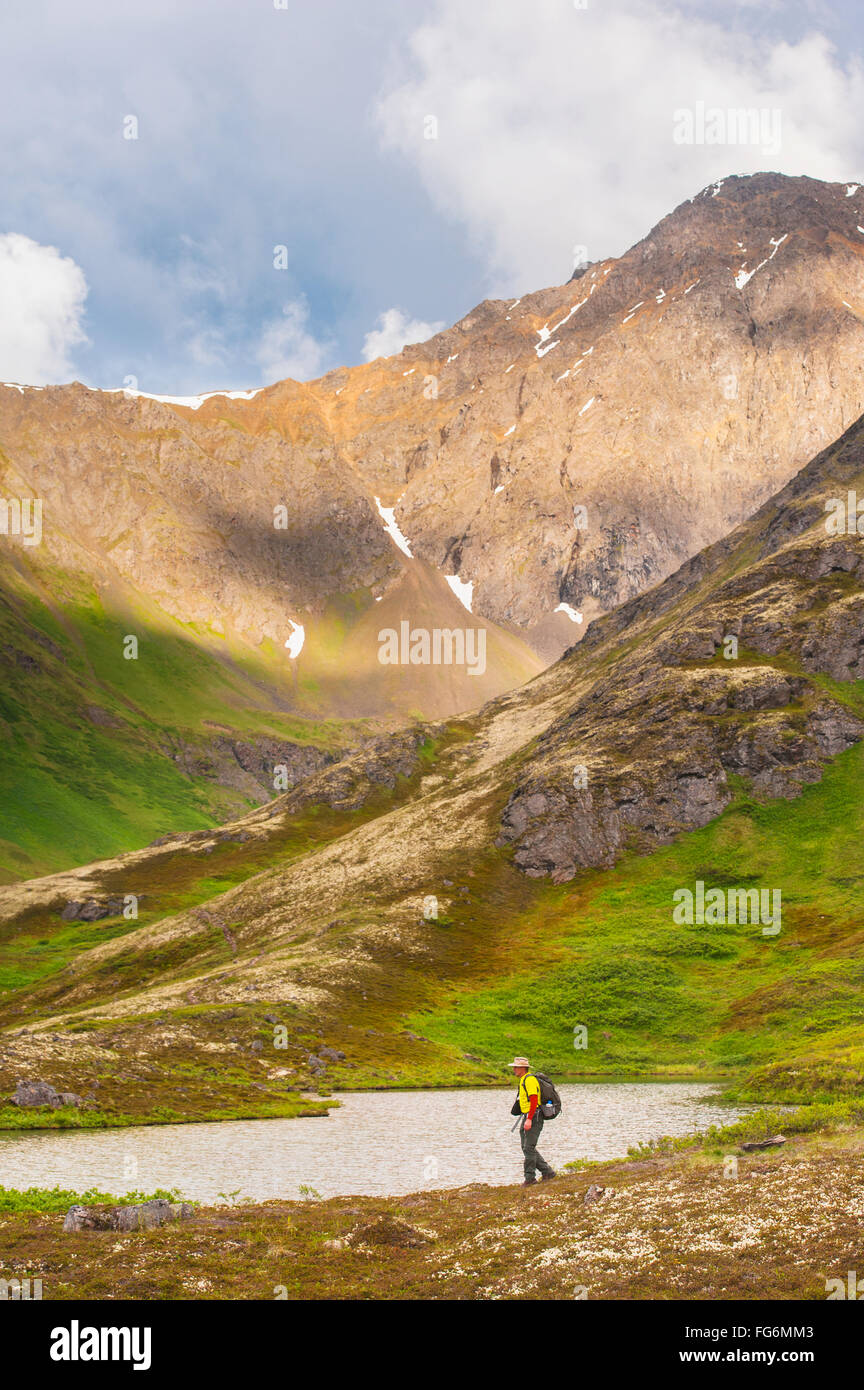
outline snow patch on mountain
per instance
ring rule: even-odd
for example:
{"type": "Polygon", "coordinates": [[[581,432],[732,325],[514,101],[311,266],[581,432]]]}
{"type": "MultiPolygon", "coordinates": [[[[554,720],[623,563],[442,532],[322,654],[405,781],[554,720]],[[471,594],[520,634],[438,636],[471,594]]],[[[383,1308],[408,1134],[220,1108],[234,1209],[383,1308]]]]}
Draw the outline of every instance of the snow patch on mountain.
{"type": "Polygon", "coordinates": [[[385,529],[399,549],[410,558],[414,558],[409,543],[400,529],[395,519],[395,507],[387,508],[382,505],[380,499],[376,496],[374,500],[385,529]]]}
{"type": "Polygon", "coordinates": [[[773,259],[780,247],[787,238],[789,234],[784,234],[778,238],[770,238],[770,243],[774,248],[768,257],[764,259],[751,271],[747,272],[743,266],[740,268],[735,277],[735,284],[738,289],[742,289],[749,281],[757,271],[761,269],[773,259]]]}
{"type": "Polygon", "coordinates": [[[128,398],[146,398],[165,404],[177,405],[192,409],[197,410],[208,400],[219,397],[230,399],[252,400],[264,387],[245,391],[240,390],[216,391],[194,396],[177,396],[149,393],[129,388],[110,388],[104,393],[109,394],[122,394],[128,398]]]}
{"type": "Polygon", "coordinates": [[[472,612],[473,590],[473,581],[464,581],[457,575],[448,575],[444,578],[456,597],[469,613],[472,612]]]}
{"type": "Polygon", "coordinates": [[[554,333],[556,331],[571,318],[573,314],[587,302],[587,297],[573,305],[570,309],[552,328],[551,332],[554,333]]]}
{"type": "Polygon", "coordinates": [[[583,623],[583,615],[571,606],[562,602],[552,611],[557,612],[563,612],[575,623],[583,623]]]}
{"type": "Polygon", "coordinates": [[[284,644],[288,652],[289,658],[293,660],[297,658],[302,650],[305,640],[305,626],[296,622],[289,617],[288,621],[292,629],[291,634],[284,644]]]}

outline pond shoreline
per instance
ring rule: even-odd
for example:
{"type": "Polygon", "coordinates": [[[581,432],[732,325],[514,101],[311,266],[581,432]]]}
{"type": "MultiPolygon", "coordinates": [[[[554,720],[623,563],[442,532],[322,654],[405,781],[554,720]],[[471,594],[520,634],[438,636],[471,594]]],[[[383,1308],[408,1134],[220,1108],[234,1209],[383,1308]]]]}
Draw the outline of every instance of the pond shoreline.
{"type": "MultiPolygon", "coordinates": [[[[191,1201],[211,1201],[218,1192],[239,1189],[254,1201],[289,1198],[305,1183],[329,1197],[346,1191],[383,1195],[474,1181],[505,1183],[522,1174],[522,1154],[511,1111],[514,1089],[505,1085],[493,1088],[344,1092],[321,1105],[319,1117],[328,1123],[313,1127],[288,1124],[282,1116],[208,1122],[0,1131],[0,1185],[52,1185],[93,1187],[120,1195],[131,1186],[175,1190],[191,1201]]],[[[664,1135],[684,1137],[738,1118],[751,1107],[731,1106],[717,1090],[701,1083],[639,1082],[599,1084],[561,1083],[562,1113],[544,1124],[540,1151],[556,1169],[573,1159],[601,1160],[664,1135]]]]}
{"type": "MultiPolygon", "coordinates": [[[[19,1110],[9,1105],[0,1107],[0,1135],[60,1131],[90,1132],[140,1126],[227,1123],[258,1120],[319,1118],[340,1104],[338,1096],[353,1094],[391,1094],[395,1093],[488,1091],[512,1089],[512,1084],[503,1078],[496,1080],[474,1079],[464,1082],[399,1080],[391,1083],[336,1083],[324,1094],[292,1094],[282,1106],[269,1100],[256,1109],[254,1102],[242,1114],[213,1112],[203,1115],[191,1115],[162,1109],[143,1114],[103,1113],[94,1108],[80,1109],[73,1107],[51,1110],[34,1107],[19,1110]]],[[[707,1075],[703,1072],[677,1072],[672,1075],[662,1072],[555,1073],[556,1085],[604,1085],[627,1084],[664,1085],[689,1084],[723,1088],[716,1099],[720,1104],[771,1104],[769,1098],[749,1097],[743,1102],[733,1091],[734,1079],[727,1075],[707,1075]]]]}

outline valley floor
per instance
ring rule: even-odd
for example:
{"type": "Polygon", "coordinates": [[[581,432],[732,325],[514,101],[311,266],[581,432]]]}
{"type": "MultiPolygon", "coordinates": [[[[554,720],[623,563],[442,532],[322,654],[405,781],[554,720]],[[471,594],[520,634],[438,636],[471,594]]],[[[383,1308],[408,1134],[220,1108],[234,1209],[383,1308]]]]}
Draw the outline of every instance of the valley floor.
{"type": "Polygon", "coordinates": [[[728,1143],[590,1166],[533,1188],[473,1186],[390,1199],[353,1198],[198,1208],[192,1219],[145,1233],[62,1233],[63,1213],[0,1214],[0,1275],[42,1279],[44,1300],[105,1299],[571,1299],[825,1300],[826,1282],[863,1268],[861,1231],[864,1218],[864,1127],[856,1124],[832,1133],[794,1135],[783,1148],[748,1154],[728,1143]]]}

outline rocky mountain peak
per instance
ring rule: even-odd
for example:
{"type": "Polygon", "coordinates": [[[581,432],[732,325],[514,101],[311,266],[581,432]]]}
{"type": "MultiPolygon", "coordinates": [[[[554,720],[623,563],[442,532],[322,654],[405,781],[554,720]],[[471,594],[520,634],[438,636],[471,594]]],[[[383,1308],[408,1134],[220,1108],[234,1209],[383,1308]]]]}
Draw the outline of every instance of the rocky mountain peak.
{"type": "Polygon", "coordinates": [[[5,493],[44,499],[44,537],[38,552],[17,549],[15,562],[37,584],[93,584],[109,603],[139,603],[208,641],[277,662],[289,701],[302,701],[303,678],[330,710],[344,714],[443,713],[471,706],[475,684],[395,684],[378,669],[374,606],[404,591],[427,605],[433,588],[447,605],[449,588],[472,593],[471,614],[495,633],[502,655],[484,695],[523,679],[574,643],[591,619],[659,582],[685,559],[741,521],[864,410],[864,215],[858,187],[766,173],[720,180],[675,209],[622,257],[591,262],[576,279],[507,301],[486,300],[425,344],[303,384],[287,380],[257,391],[208,394],[191,402],[67,386],[37,390],[0,386],[0,439],[5,493]],[[307,635],[295,668],[280,654],[299,624],[307,635]],[[393,544],[380,508],[391,509],[411,554],[393,544]],[[362,681],[346,679],[347,642],[362,681]]]}

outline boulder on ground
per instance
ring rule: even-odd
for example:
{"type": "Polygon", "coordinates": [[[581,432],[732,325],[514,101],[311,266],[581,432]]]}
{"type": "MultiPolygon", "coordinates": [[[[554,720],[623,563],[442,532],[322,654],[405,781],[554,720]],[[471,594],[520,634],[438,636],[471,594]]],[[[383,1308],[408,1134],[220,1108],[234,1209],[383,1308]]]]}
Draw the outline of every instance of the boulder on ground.
{"type": "Polygon", "coordinates": [[[92,898],[87,900],[69,902],[61,912],[61,920],[91,922],[101,920],[110,916],[118,915],[124,910],[124,898],[117,899],[113,898],[102,901],[92,898]]]}
{"type": "Polygon", "coordinates": [[[9,1098],[10,1103],[23,1108],[47,1108],[56,1109],[68,1106],[79,1107],[83,1105],[83,1099],[75,1093],[67,1092],[58,1093],[52,1085],[43,1081],[26,1081],[18,1080],[15,1094],[9,1098]]]}
{"type": "Polygon", "coordinates": [[[190,1219],[194,1212],[194,1207],[188,1202],[173,1203],[161,1197],[139,1204],[119,1207],[107,1210],[85,1207],[79,1204],[73,1205],[66,1214],[63,1225],[64,1232],[95,1231],[106,1231],[131,1232],[151,1229],[176,1220],[190,1219]]]}
{"type": "Polygon", "coordinates": [[[192,1216],[194,1209],[190,1203],[172,1203],[166,1199],[154,1199],[141,1204],[117,1208],[111,1213],[116,1219],[116,1225],[112,1228],[124,1232],[150,1229],[176,1220],[187,1219],[192,1216]]]}
{"type": "Polygon", "coordinates": [[[79,1204],[75,1204],[69,1210],[64,1219],[63,1228],[64,1232],[71,1232],[99,1230],[111,1230],[112,1226],[109,1218],[110,1214],[85,1207],[79,1204]]]}

